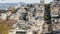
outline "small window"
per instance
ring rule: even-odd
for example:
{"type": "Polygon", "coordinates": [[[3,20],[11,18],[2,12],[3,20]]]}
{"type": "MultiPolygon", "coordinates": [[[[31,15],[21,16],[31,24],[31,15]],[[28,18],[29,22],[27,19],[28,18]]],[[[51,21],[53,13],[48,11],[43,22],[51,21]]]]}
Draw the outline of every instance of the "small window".
{"type": "Polygon", "coordinates": [[[56,0],[56,1],[60,1],[60,0],[56,0]]]}
{"type": "Polygon", "coordinates": [[[36,22],[29,22],[28,25],[33,26],[35,23],[36,22]]]}
{"type": "Polygon", "coordinates": [[[38,16],[34,18],[36,19],[35,20],[39,19],[42,20],[44,18],[42,16],[38,16]]]}
{"type": "Polygon", "coordinates": [[[0,14],[0,16],[1,16],[1,15],[0,14]]]}
{"type": "Polygon", "coordinates": [[[38,34],[38,32],[37,31],[33,31],[33,34],[38,34]]]}
{"type": "Polygon", "coordinates": [[[57,19],[53,19],[53,21],[56,25],[57,24],[59,20],[57,19]]]}
{"type": "Polygon", "coordinates": [[[16,34],[26,34],[26,32],[23,32],[17,31],[16,34]]]}
{"type": "Polygon", "coordinates": [[[36,17],[35,20],[39,19],[39,17],[36,17]]]}
{"type": "Polygon", "coordinates": [[[60,17],[58,21],[59,21],[60,24],[60,17]]]}
{"type": "Polygon", "coordinates": [[[59,14],[57,13],[59,12],[55,11],[53,12],[52,13],[52,14],[57,15],[59,14]]]}

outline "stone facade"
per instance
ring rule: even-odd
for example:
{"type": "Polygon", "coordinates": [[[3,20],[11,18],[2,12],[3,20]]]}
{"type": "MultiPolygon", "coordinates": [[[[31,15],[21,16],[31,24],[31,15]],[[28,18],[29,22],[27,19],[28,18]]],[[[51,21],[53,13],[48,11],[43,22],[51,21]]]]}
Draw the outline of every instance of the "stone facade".
{"type": "Polygon", "coordinates": [[[54,0],[51,4],[51,19],[52,23],[54,26],[53,25],[53,30],[59,30],[60,28],[59,23],[60,25],[60,0],[54,0]]]}
{"type": "MultiPolygon", "coordinates": [[[[8,10],[6,10],[7,12],[6,12],[5,11],[3,12],[3,11],[1,11],[2,13],[0,13],[0,19],[9,21],[10,24],[11,26],[9,30],[9,34],[44,34],[47,33],[47,32],[50,33],[50,29],[49,29],[51,24],[47,24],[47,21],[50,22],[48,18],[46,22],[44,19],[45,16],[44,16],[44,12],[46,11],[44,9],[47,9],[44,7],[45,4],[44,4],[44,0],[39,1],[42,2],[40,4],[28,4],[26,6],[21,6],[21,7],[18,6],[18,7],[16,7],[16,9],[12,8],[12,7],[8,8],[8,10]],[[9,20],[11,20],[12,23],[11,24],[9,20]],[[7,18],[9,19],[7,20],[7,18]],[[15,20],[15,21],[12,20],[15,20]],[[4,12],[5,12],[5,13],[4,12]],[[13,21],[13,22],[12,22],[13,21]],[[16,21],[16,22],[15,22],[16,21]],[[14,23],[13,22],[14,22],[14,23]],[[48,31],[49,30],[49,31],[48,31]]],[[[51,9],[51,13],[50,14],[51,14],[51,22],[52,22],[52,27],[53,27],[53,30],[60,30],[60,0],[54,0],[52,3],[51,2],[50,9],[51,9]]],[[[47,10],[48,11],[48,10],[47,10]]]]}
{"type": "Polygon", "coordinates": [[[7,16],[5,13],[1,13],[3,14],[0,14],[0,19],[5,20],[6,20],[7,16]]]}
{"type": "MultiPolygon", "coordinates": [[[[44,18],[44,0],[43,1],[41,0],[41,1],[43,4],[32,5],[26,6],[25,6],[18,8],[17,12],[15,14],[16,16],[14,17],[20,16],[17,18],[20,18],[15,20],[18,20],[16,24],[13,25],[13,29],[11,29],[9,30],[9,34],[40,34],[44,33],[43,26],[44,22],[45,24],[44,18]],[[32,8],[32,6],[33,6],[33,7],[32,8]],[[24,19],[23,20],[23,18],[24,18],[24,19]],[[15,30],[14,31],[14,29],[15,29],[15,30]]],[[[13,15],[14,16],[9,18],[14,19],[16,18],[12,18],[15,16],[13,15]]]]}

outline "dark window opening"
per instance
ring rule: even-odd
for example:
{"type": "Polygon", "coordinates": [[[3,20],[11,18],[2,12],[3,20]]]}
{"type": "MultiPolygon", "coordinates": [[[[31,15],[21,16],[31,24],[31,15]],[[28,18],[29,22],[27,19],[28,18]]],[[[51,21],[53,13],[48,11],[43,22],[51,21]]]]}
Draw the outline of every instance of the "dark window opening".
{"type": "Polygon", "coordinates": [[[18,32],[20,31],[16,32],[16,34],[26,34],[26,32],[18,32]]]}
{"type": "Polygon", "coordinates": [[[1,16],[1,15],[0,14],[0,16],[1,16]]]}
{"type": "Polygon", "coordinates": [[[38,34],[38,32],[37,31],[33,31],[33,34],[38,34]]]}

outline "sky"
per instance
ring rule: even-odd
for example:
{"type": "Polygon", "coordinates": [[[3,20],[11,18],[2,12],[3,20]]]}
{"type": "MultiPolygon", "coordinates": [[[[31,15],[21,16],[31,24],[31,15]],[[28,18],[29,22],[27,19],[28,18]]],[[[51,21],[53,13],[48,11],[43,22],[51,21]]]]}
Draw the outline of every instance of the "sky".
{"type": "MultiPolygon", "coordinates": [[[[29,3],[40,3],[40,0],[0,0],[0,3],[16,3],[20,2],[29,3]]],[[[50,2],[54,0],[45,0],[45,3],[49,3],[50,2]]]]}

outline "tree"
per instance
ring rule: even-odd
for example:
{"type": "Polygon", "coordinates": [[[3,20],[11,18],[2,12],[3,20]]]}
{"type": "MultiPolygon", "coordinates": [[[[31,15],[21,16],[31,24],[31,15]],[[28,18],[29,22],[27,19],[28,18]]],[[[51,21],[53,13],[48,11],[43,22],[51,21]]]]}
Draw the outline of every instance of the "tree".
{"type": "Polygon", "coordinates": [[[50,8],[50,4],[46,4],[45,7],[45,12],[44,16],[45,14],[44,19],[45,20],[47,25],[48,25],[48,31],[51,32],[47,34],[51,34],[53,31],[51,20],[51,16],[50,12],[51,12],[50,8]]]}

